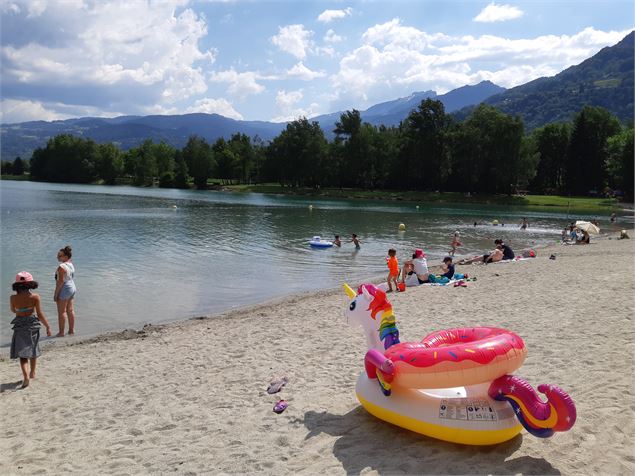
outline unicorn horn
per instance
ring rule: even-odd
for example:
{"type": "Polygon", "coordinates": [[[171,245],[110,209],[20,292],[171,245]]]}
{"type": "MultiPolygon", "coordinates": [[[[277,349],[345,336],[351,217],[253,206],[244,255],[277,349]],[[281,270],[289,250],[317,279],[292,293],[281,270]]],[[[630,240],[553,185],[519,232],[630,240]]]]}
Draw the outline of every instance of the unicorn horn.
{"type": "Polygon", "coordinates": [[[356,293],[355,292],[348,284],[344,283],[343,286],[344,290],[349,297],[350,299],[354,299],[356,297],[356,293]]]}

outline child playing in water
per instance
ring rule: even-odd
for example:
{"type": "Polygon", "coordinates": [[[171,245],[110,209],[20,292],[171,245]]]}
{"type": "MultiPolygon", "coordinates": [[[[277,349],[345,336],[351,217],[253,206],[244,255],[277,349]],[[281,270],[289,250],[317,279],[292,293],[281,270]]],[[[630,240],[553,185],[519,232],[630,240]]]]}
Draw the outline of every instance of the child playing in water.
{"type": "Polygon", "coordinates": [[[399,275],[399,266],[398,261],[396,257],[396,249],[389,249],[388,251],[387,264],[389,271],[387,279],[388,287],[388,292],[393,292],[392,286],[393,282],[395,286],[395,290],[399,290],[398,284],[397,280],[399,275]]]}
{"type": "Polygon", "coordinates": [[[455,252],[459,246],[462,246],[462,242],[461,244],[459,236],[459,231],[455,231],[451,245],[452,249],[448,253],[452,256],[454,256],[455,252]]]}
{"type": "Polygon", "coordinates": [[[356,234],[352,234],[352,238],[349,242],[355,243],[354,244],[356,249],[360,249],[361,248],[360,243],[361,243],[356,234]]]}
{"type": "Polygon", "coordinates": [[[339,235],[335,235],[334,239],[333,244],[338,247],[341,247],[342,241],[341,243],[340,237],[339,235]]]}
{"type": "Polygon", "coordinates": [[[20,365],[23,375],[22,388],[28,387],[31,379],[35,377],[37,358],[41,353],[39,348],[40,322],[45,326],[47,336],[51,336],[51,329],[41,308],[40,295],[32,294],[30,290],[38,288],[38,284],[29,272],[23,271],[16,275],[15,282],[11,287],[17,294],[10,296],[10,309],[16,316],[11,322],[13,330],[13,335],[10,350],[10,358],[15,359],[20,358],[20,365]]]}

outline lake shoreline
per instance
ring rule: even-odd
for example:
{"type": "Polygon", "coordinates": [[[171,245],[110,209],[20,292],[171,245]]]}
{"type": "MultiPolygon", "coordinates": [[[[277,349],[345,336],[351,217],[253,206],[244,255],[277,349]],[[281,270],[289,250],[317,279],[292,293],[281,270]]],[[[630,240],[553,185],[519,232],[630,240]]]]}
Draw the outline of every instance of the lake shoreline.
{"type": "MultiPolygon", "coordinates": [[[[198,321],[231,318],[236,315],[257,313],[260,309],[265,309],[276,306],[286,305],[291,302],[321,296],[330,296],[341,291],[341,284],[319,289],[293,293],[277,297],[270,298],[256,303],[242,305],[234,307],[215,313],[210,313],[189,317],[180,317],[152,323],[142,323],[138,325],[84,335],[66,336],[64,338],[46,337],[41,328],[40,345],[42,349],[89,344],[113,340],[126,340],[145,337],[148,332],[155,332],[173,326],[181,326],[192,321],[198,321]]],[[[560,247],[552,245],[543,245],[534,247],[538,255],[542,256],[544,251],[556,252],[560,247]]],[[[362,282],[368,282],[376,284],[385,283],[386,275],[376,275],[359,280],[362,282]]],[[[441,274],[442,261],[438,262],[428,262],[428,267],[431,273],[441,274]]],[[[9,360],[8,354],[10,343],[0,346],[0,361],[9,360]]],[[[456,265],[456,273],[470,274],[473,265],[456,265]]],[[[613,238],[606,235],[601,235],[592,241],[595,242],[613,238]]],[[[55,328],[53,322],[51,327],[55,328]]],[[[52,322],[49,315],[49,322],[52,322]]]]}
{"type": "MultiPolygon", "coordinates": [[[[623,210],[623,204],[631,205],[627,202],[619,202],[614,199],[591,197],[570,197],[562,195],[509,195],[467,194],[460,192],[434,192],[350,189],[338,189],[330,188],[316,189],[297,187],[285,187],[278,185],[255,184],[247,185],[234,185],[210,184],[204,191],[234,193],[260,193],[266,195],[281,195],[293,197],[313,198],[323,200],[374,200],[378,201],[432,204],[475,205],[509,206],[532,209],[543,209],[547,211],[557,211],[568,210],[572,213],[595,213],[606,215],[623,210]]],[[[0,180],[23,181],[38,183],[60,183],[58,182],[32,181],[28,176],[12,176],[2,175],[0,180]]],[[[197,190],[194,188],[182,189],[136,186],[131,183],[119,183],[111,186],[128,186],[146,190],[156,189],[163,190],[197,190]]],[[[104,185],[103,183],[85,184],[86,185],[104,185]]]]}
{"type": "Polygon", "coordinates": [[[424,474],[584,474],[632,474],[635,464],[631,454],[635,397],[630,376],[635,369],[633,354],[624,351],[632,346],[635,241],[607,239],[588,246],[553,246],[542,249],[536,259],[507,264],[469,267],[478,278],[466,288],[418,286],[390,296],[402,341],[416,341],[433,330],[487,325],[508,328],[522,337],[528,349],[528,358],[517,373],[534,387],[542,383],[558,385],[571,395],[579,416],[572,430],[541,440],[524,431],[509,442],[483,449],[441,442],[382,422],[361,408],[355,396],[355,381],[364,368],[365,340],[358,328],[347,327],[344,316],[349,300],[341,289],[331,289],[223,314],[221,319],[201,319],[148,328],[127,336],[46,348],[38,362],[38,374],[27,390],[19,390],[19,369],[16,361],[0,361],[2,384],[0,399],[20,428],[8,426],[0,445],[0,467],[5,474],[61,472],[83,474],[157,473],[282,474],[424,474]],[[268,383],[284,375],[289,383],[277,394],[267,394],[268,383]],[[288,401],[288,408],[280,416],[271,410],[279,398],[288,401]],[[503,293],[506,299],[492,300],[492,296],[503,293]]]}

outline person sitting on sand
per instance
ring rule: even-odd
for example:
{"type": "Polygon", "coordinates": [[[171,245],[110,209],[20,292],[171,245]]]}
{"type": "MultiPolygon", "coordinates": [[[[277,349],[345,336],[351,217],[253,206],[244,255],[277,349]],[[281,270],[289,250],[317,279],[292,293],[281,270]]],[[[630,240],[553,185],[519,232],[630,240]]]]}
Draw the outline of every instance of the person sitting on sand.
{"type": "Polygon", "coordinates": [[[443,259],[443,264],[441,267],[441,271],[444,272],[440,275],[447,278],[451,280],[454,276],[455,272],[455,266],[453,263],[453,258],[451,257],[447,257],[443,259]]]}
{"type": "Polygon", "coordinates": [[[402,277],[401,282],[405,283],[408,286],[415,286],[420,284],[429,283],[429,272],[425,253],[420,249],[416,249],[412,260],[407,260],[404,264],[402,271],[402,277]]]}
{"type": "Polygon", "coordinates": [[[582,236],[580,239],[576,240],[576,244],[579,245],[583,245],[590,244],[590,237],[589,233],[583,230],[581,230],[582,234],[582,236]]]}
{"type": "Polygon", "coordinates": [[[509,246],[504,243],[502,239],[497,239],[499,240],[495,240],[495,243],[499,249],[503,252],[503,260],[511,260],[515,258],[515,255],[513,251],[509,246]]]}

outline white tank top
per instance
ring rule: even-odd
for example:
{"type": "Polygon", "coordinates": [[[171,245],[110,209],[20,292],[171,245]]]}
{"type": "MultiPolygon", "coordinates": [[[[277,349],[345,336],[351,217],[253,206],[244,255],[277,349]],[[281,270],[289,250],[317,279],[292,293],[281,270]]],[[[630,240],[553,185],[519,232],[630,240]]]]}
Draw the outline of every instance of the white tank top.
{"type": "Polygon", "coordinates": [[[64,282],[70,281],[74,279],[74,275],[75,269],[73,264],[69,261],[63,263],[61,263],[60,266],[65,271],[64,276],[64,282]]]}

